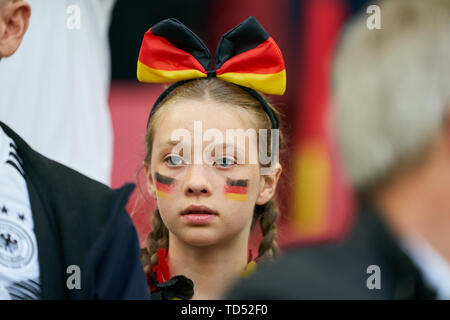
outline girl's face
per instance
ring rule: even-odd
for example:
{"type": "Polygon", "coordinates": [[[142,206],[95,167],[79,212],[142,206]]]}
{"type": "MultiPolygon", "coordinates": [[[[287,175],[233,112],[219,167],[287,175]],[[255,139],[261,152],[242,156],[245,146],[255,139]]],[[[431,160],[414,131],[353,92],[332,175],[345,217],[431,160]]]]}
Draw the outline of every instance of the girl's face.
{"type": "Polygon", "coordinates": [[[208,246],[236,240],[248,241],[255,204],[264,204],[273,196],[279,174],[274,178],[260,175],[260,167],[258,163],[249,164],[250,153],[258,152],[256,148],[250,148],[249,143],[257,144],[246,137],[245,146],[236,139],[227,149],[224,145],[227,129],[243,129],[244,132],[252,127],[250,115],[232,106],[209,101],[183,100],[168,103],[156,123],[150,167],[145,165],[150,195],[156,197],[162,220],[172,234],[182,241],[195,246],[208,246]],[[209,129],[214,129],[217,134],[222,134],[224,141],[211,139],[207,141],[204,135],[209,129]],[[245,152],[246,162],[238,164],[237,151],[245,152]],[[209,149],[210,158],[201,158],[204,151],[209,149]],[[171,135],[182,132],[183,138],[171,135]],[[213,152],[211,146],[218,146],[213,152]],[[185,147],[181,151],[179,147],[185,147]]]}

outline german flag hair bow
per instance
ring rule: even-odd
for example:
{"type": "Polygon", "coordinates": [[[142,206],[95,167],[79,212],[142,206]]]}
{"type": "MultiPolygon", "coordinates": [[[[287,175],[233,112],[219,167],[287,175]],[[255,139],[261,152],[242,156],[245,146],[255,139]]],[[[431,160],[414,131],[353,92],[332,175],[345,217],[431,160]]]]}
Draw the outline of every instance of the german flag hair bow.
{"type": "Polygon", "coordinates": [[[140,51],[137,72],[138,80],[142,82],[165,83],[211,76],[268,94],[282,95],[286,87],[286,76],[284,60],[279,48],[273,39],[264,29],[254,17],[249,18],[222,36],[217,47],[214,67],[212,63],[211,53],[202,41],[189,29],[176,19],[166,19],[151,27],[145,34],[140,51]]]}
{"type": "Polygon", "coordinates": [[[148,119],[147,126],[158,105],[173,89],[189,80],[210,77],[215,77],[236,84],[246,91],[259,101],[270,118],[274,129],[278,128],[278,124],[272,111],[265,100],[258,92],[276,95],[282,95],[286,87],[286,74],[284,61],[280,49],[272,38],[254,17],[249,18],[222,36],[217,47],[213,66],[211,53],[203,42],[188,28],[176,19],[166,19],[154,25],[145,33],[138,59],[137,76],[139,81],[154,83],[176,83],[164,91],[155,102],[148,119]]]}

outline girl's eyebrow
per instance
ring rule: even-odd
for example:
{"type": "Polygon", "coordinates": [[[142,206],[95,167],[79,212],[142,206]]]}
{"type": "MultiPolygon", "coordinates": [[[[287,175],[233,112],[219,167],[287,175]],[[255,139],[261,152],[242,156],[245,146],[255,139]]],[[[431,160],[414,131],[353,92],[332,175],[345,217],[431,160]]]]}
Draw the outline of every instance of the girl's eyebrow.
{"type": "MultiPolygon", "coordinates": [[[[239,145],[238,144],[226,143],[216,143],[218,144],[213,144],[213,147],[221,147],[226,150],[228,148],[227,147],[233,150],[234,151],[245,151],[245,148],[243,148],[239,145]]],[[[182,142],[179,140],[166,140],[168,141],[162,142],[159,145],[158,144],[159,148],[169,147],[169,146],[173,147],[177,145],[182,142]]]]}
{"type": "Polygon", "coordinates": [[[161,142],[159,145],[160,149],[161,148],[168,146],[175,146],[180,143],[180,140],[168,140],[164,142],[161,142]]]}
{"type": "Polygon", "coordinates": [[[222,147],[222,149],[227,150],[227,148],[229,148],[233,151],[239,151],[244,152],[245,150],[245,148],[243,148],[239,145],[238,144],[224,143],[219,143],[212,145],[215,147],[222,147]]]}

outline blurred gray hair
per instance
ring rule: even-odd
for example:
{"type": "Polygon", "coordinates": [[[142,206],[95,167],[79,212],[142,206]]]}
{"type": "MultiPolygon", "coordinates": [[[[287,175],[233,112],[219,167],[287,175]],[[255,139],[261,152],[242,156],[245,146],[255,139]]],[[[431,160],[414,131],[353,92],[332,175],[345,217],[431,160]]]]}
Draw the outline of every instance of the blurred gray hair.
{"type": "Polygon", "coordinates": [[[341,153],[348,173],[355,187],[361,191],[372,187],[387,177],[402,163],[411,163],[423,154],[443,124],[450,100],[450,0],[389,0],[378,3],[381,10],[381,29],[369,30],[366,25],[368,14],[362,13],[350,23],[342,35],[333,69],[333,83],[334,115],[337,122],[337,136],[341,153]]]}

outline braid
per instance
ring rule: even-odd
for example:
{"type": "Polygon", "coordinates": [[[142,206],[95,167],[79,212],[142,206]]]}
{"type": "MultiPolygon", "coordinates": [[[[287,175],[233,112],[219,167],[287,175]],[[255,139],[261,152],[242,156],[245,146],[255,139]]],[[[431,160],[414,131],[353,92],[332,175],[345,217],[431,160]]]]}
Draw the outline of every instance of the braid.
{"type": "Polygon", "coordinates": [[[142,258],[145,269],[147,271],[151,270],[157,263],[157,249],[164,248],[168,249],[169,239],[168,229],[164,224],[161,218],[160,213],[158,207],[154,212],[152,218],[152,231],[148,235],[146,240],[147,244],[142,255],[142,258]]]}
{"type": "Polygon", "coordinates": [[[278,246],[276,241],[277,233],[277,226],[276,222],[279,215],[279,210],[275,199],[274,198],[264,205],[256,205],[255,215],[260,217],[260,228],[263,236],[258,248],[258,257],[263,260],[269,260],[274,258],[278,256],[279,251],[278,246]]]}

